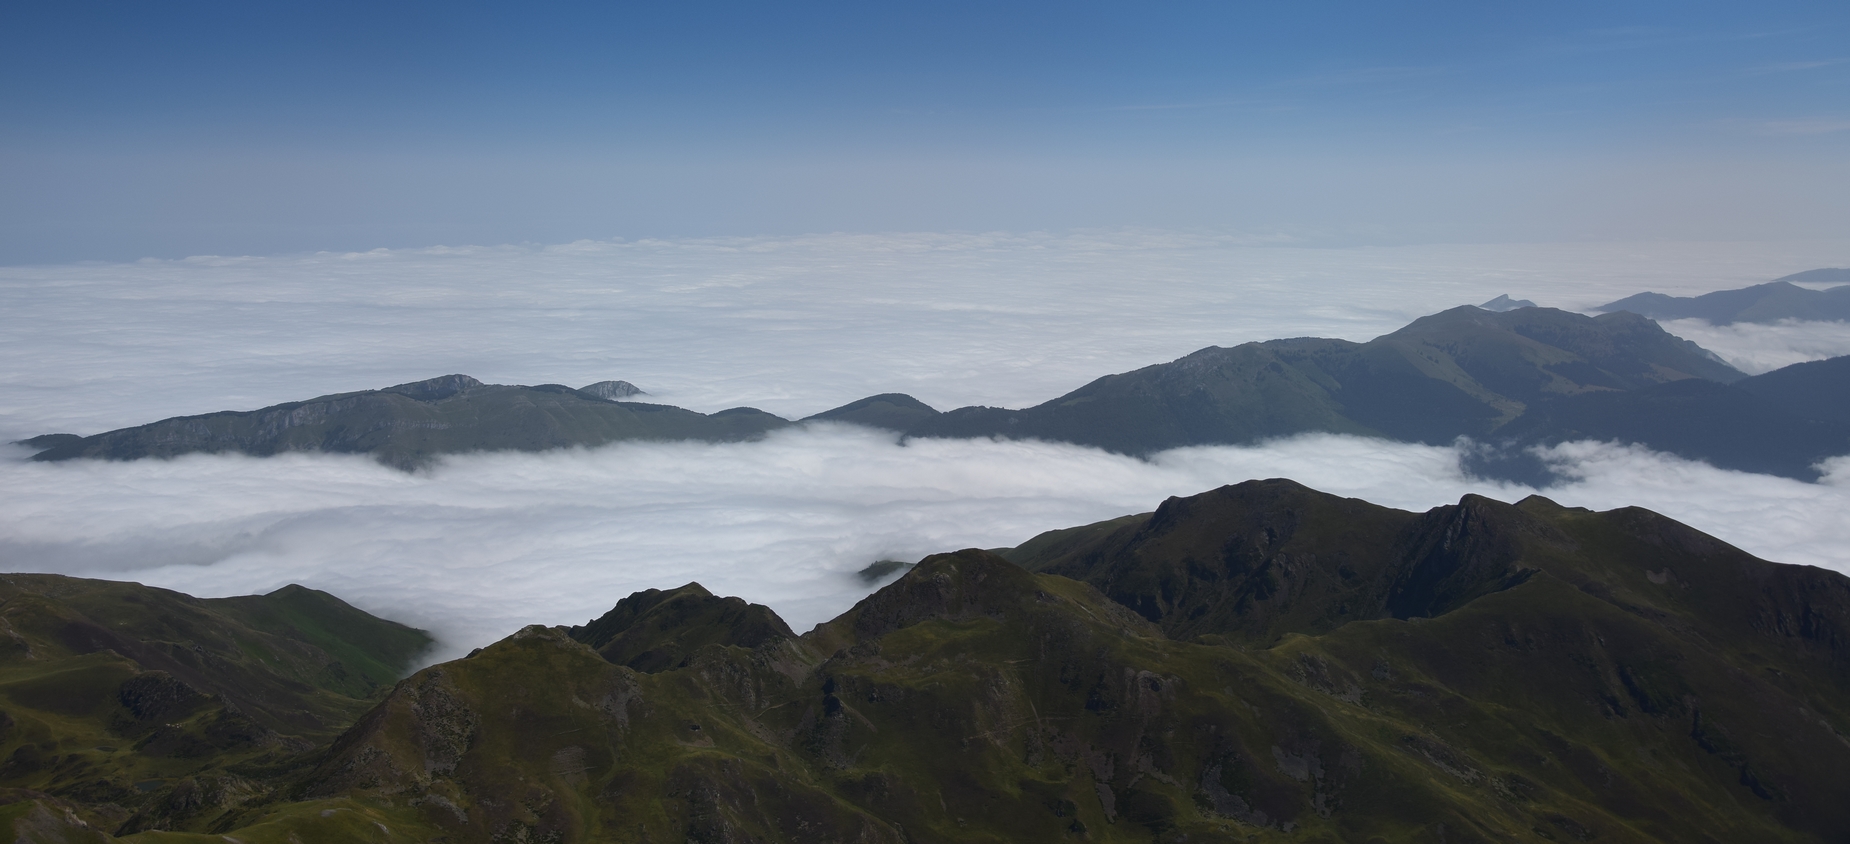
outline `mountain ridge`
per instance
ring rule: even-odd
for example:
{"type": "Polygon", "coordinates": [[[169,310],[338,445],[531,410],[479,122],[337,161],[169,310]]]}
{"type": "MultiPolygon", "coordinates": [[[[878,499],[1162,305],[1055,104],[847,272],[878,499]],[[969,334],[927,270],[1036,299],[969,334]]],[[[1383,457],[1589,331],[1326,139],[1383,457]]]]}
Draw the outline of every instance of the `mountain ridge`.
{"type": "Polygon", "coordinates": [[[1273,438],[1320,432],[1440,445],[1469,440],[1476,444],[1460,452],[1463,468],[1473,475],[1545,486],[1558,480],[1529,448],[1588,438],[1629,442],[1722,467],[1815,481],[1820,460],[1850,452],[1850,413],[1830,397],[1846,394],[1839,365],[1826,360],[1750,377],[1646,318],[1624,311],[1594,317],[1532,306],[1499,312],[1464,306],[1428,316],[1365,343],[1319,338],[1296,338],[1205,348],[1170,362],[1096,379],[1064,395],[1024,409],[964,407],[941,412],[903,393],[876,394],[793,422],[747,407],[708,414],[608,397],[557,385],[499,386],[458,375],[262,408],[177,418],[85,437],[57,433],[26,440],[42,462],[80,458],[131,459],[226,451],[260,455],[294,451],[365,453],[399,469],[419,469],[445,454],[500,449],[531,451],[639,440],[724,442],[755,439],[790,425],[823,422],[863,425],[913,437],[1038,439],[1078,444],[1141,457],[1178,446],[1255,444],[1273,438]],[[1705,425],[1707,416],[1728,420],[1726,425],[1705,425]]]}
{"type": "Polygon", "coordinates": [[[1595,310],[1607,312],[1629,311],[1655,319],[1703,319],[1715,325],[1729,325],[1737,322],[1773,323],[1784,320],[1837,321],[1850,320],[1850,283],[1818,291],[1803,287],[1792,282],[1850,281],[1850,269],[1821,269],[1796,274],[1765,283],[1732,290],[1717,291],[1692,297],[1677,297],[1651,292],[1640,293],[1602,305],[1595,310]]]}
{"type": "Polygon", "coordinates": [[[377,460],[401,469],[420,469],[441,454],[486,450],[538,451],[573,446],[592,446],[624,440],[746,441],[791,423],[753,408],[735,408],[708,415],[670,406],[606,398],[602,393],[616,394],[606,381],[590,387],[604,389],[592,394],[553,384],[522,386],[488,385],[467,375],[448,375],[375,390],[335,394],[248,411],[228,411],[174,418],[85,437],[65,434],[44,435],[24,442],[46,448],[31,459],[53,462],[83,457],[122,460],[200,453],[233,452],[262,456],[293,451],[372,454],[377,460]]]}
{"type": "MultiPolygon", "coordinates": [[[[316,753],[206,782],[116,830],[137,844],[177,839],[155,829],[228,835],[242,841],[345,840],[362,834],[450,841],[839,841],[844,842],[1330,840],[1830,841],[1850,826],[1850,688],[1850,577],[1759,560],[1691,528],[1637,507],[1591,512],[1534,496],[1512,505],[1475,495],[1422,513],[1394,510],[1273,478],[1170,499],[1150,513],[1044,534],[1000,555],[976,549],[931,555],[839,616],[797,637],[768,610],[691,585],[636,593],[585,626],[526,628],[467,657],[415,671],[316,753]]],[[[0,821],[18,834],[110,841],[82,792],[6,791],[0,821]]]]}

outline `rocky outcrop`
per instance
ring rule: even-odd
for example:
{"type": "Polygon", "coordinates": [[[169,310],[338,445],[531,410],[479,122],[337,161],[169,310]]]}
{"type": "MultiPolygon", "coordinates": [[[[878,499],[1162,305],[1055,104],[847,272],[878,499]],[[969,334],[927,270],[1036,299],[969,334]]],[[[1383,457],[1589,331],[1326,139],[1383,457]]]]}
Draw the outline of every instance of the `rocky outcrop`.
{"type": "Polygon", "coordinates": [[[629,382],[620,380],[606,380],[587,385],[578,389],[580,393],[611,401],[617,401],[640,395],[647,395],[644,391],[629,382]]]}

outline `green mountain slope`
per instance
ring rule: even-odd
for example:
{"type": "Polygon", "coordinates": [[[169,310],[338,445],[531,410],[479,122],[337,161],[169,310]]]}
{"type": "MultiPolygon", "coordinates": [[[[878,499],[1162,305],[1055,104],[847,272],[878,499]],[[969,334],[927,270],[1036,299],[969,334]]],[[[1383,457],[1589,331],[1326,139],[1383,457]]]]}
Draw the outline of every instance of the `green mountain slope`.
{"type": "Polygon", "coordinates": [[[139,828],[211,823],[222,812],[265,798],[274,790],[267,778],[347,728],[432,642],[425,633],[365,614],[326,594],[293,585],[267,595],[203,600],[140,585],[46,575],[0,574],[0,766],[0,788],[31,790],[27,801],[50,813],[24,811],[41,823],[75,805],[98,830],[132,831],[139,828]]]}
{"type": "Polygon", "coordinates": [[[595,392],[582,392],[558,385],[520,386],[488,385],[464,375],[452,375],[378,390],[339,394],[249,411],[229,411],[172,419],[91,436],[51,435],[26,442],[45,449],[32,459],[52,461],[84,457],[125,460],[196,453],[236,452],[261,456],[296,451],[372,454],[389,465],[414,469],[440,454],[492,450],[535,451],[574,446],[593,446],[621,440],[746,440],[791,423],[752,408],[736,408],[708,415],[669,406],[606,399],[611,381],[593,385],[595,392]]]}
{"type": "Polygon", "coordinates": [[[1519,508],[1474,500],[1432,515],[1398,514],[1472,545],[1449,573],[1492,571],[1534,548],[1531,529],[1564,560],[1595,544],[1641,556],[1598,581],[1571,566],[1543,565],[1518,582],[1448,599],[1458,605],[1428,620],[1359,619],[1318,635],[1287,632],[1267,648],[1236,630],[1183,642],[1078,581],[1028,572],[979,550],[933,557],[839,618],[798,639],[775,637],[752,648],[707,644],[683,667],[643,674],[613,664],[559,629],[531,628],[470,658],[419,673],[340,741],[307,786],[306,797],[420,807],[419,833],[457,840],[935,841],[1438,840],[1564,840],[1649,841],[1830,840],[1850,822],[1836,798],[1847,778],[1841,655],[1829,640],[1773,621],[1812,617],[1813,632],[1844,630],[1844,578],[1759,562],[1651,514],[1570,512],[1538,500],[1519,508]],[[1743,607],[1714,601],[1744,578],[1757,587],[1743,607]],[[1511,522],[1478,537],[1479,510],[1511,522]]]}
{"type": "MultiPolygon", "coordinates": [[[[1850,578],[1817,569],[1768,563],[1649,511],[1567,509],[1537,496],[1512,506],[1476,496],[1421,514],[1321,494],[1288,481],[1256,481],[1165,502],[1155,512],[1047,534],[1001,556],[975,549],[930,557],[838,618],[796,637],[767,610],[690,586],[639,593],[579,628],[530,627],[467,658],[427,668],[405,680],[326,748],[250,780],[272,789],[209,826],[240,841],[347,840],[360,834],[428,841],[1174,842],[1191,841],[1839,841],[1850,823],[1850,597],[1850,578]]],[[[13,792],[0,824],[85,832],[59,819],[91,810],[71,797],[13,792]]],[[[130,841],[205,841],[189,834],[143,831],[130,841]]],[[[172,828],[206,831],[197,817],[172,828]]]]}
{"type": "MultiPolygon", "coordinates": [[[[1287,481],[1266,480],[1167,502],[1154,513],[1093,534],[1089,541],[1022,558],[1023,565],[1085,579],[1175,635],[1295,656],[1311,681],[1338,695],[1373,700],[1378,712],[1449,725],[1445,740],[1486,758],[1557,754],[1579,742],[1581,794],[1602,794],[1588,772],[1628,785],[1604,794],[1639,810],[1628,822],[1667,840],[1701,840],[1693,831],[1669,832],[1672,817],[1754,810],[1830,841],[1850,828],[1850,811],[1832,796],[1845,787],[1850,711],[1850,580],[1831,571],[1763,562],[1677,523],[1636,507],[1602,513],[1563,508],[1537,496],[1512,506],[1477,497],[1417,515],[1317,493],[1287,481]],[[1635,791],[1680,783],[1652,798],[1635,791]],[[1702,794],[1693,807],[1677,797],[1702,794]]],[[[1711,817],[1716,830],[1740,820],[1711,817]]]]}

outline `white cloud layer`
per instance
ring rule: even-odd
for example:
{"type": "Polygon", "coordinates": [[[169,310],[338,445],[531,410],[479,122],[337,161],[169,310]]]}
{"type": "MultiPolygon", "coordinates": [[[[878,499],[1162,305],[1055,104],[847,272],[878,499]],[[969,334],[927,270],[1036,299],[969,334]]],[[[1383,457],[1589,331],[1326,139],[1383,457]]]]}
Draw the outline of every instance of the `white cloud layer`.
{"type": "MultiPolygon", "coordinates": [[[[1143,461],[1065,444],[922,440],[900,445],[887,435],[851,426],[816,426],[745,444],[621,444],[596,450],[452,457],[430,473],[404,474],[362,458],[297,455],[263,459],[219,455],[118,463],[0,464],[0,556],[7,568],[139,581],[205,596],[258,593],[296,582],[332,592],[367,610],[438,632],[445,657],[491,641],[529,623],[582,623],[632,591],[699,581],[710,589],[769,604],[801,631],[844,610],[868,590],[852,572],[881,557],[913,560],[936,551],[1015,545],[1036,533],[1151,509],[1168,495],[1186,495],[1251,478],[1289,477],[1321,490],[1415,511],[1454,501],[1470,490],[1514,502],[1531,490],[1464,478],[1451,449],[1333,436],[1300,437],[1251,448],[1184,448],[1143,461]]],[[[1546,494],[1564,504],[1605,508],[1636,505],[1658,510],[1771,559],[1850,570],[1848,463],[1819,484],[1726,472],[1632,449],[1573,443],[1549,454],[1579,480],[1546,494]]]]}
{"type": "MultiPolygon", "coordinates": [[[[1065,235],[860,235],[577,243],[546,247],[484,247],[0,268],[0,437],[59,431],[89,433],[181,414],[244,408],[460,372],[498,383],[633,381],[662,401],[705,411],[744,404],[788,416],[805,416],[880,391],[908,392],[937,407],[1038,404],[1102,375],[1173,359],[1205,346],[1305,335],[1363,340],[1395,330],[1417,316],[1507,293],[1549,306],[1583,310],[1645,289],[1684,295],[1754,283],[1799,270],[1850,263],[1850,242],[1738,244],[1552,244],[1311,249],[1202,235],[1116,233],[1065,235]]],[[[1706,337],[1725,358],[1767,358],[1793,328],[1745,327],[1706,337]]]]}
{"type": "Polygon", "coordinates": [[[1850,324],[1838,322],[1785,320],[1771,325],[1744,323],[1717,326],[1701,319],[1684,319],[1659,322],[1666,330],[1716,352],[1738,369],[1751,374],[1759,374],[1796,363],[1850,354],[1850,324]]]}
{"type": "MultiPolygon", "coordinates": [[[[856,235],[623,242],[0,268],[0,439],[61,430],[87,433],[176,415],[266,404],[459,372],[502,383],[634,381],[659,400],[707,411],[745,403],[795,418],[877,392],[906,391],[936,406],[1036,404],[1102,375],[1172,359],[1202,347],[1309,334],[1367,340],[1425,314],[1506,294],[1581,311],[1641,290],[1690,295],[1850,261],[1850,243],[1451,246],[1307,249],[1199,235],[1118,233],[1083,235],[856,235]]],[[[440,634],[450,655],[532,622],[581,623],[632,591],[693,581],[773,606],[799,629],[836,614],[866,591],[850,573],[877,558],[1016,544],[1038,532],[1151,509],[1161,500],[1255,477],[1290,477],[1319,489],[1419,511],[1475,490],[1511,502],[1529,491],[1464,479],[1452,450],[1320,435],[1251,448],[1184,448],[1145,462],[1062,444],[918,441],[902,446],[875,432],[823,425],[748,444],[626,444],[593,451],[455,456],[431,472],[409,476],[354,456],[192,457],[167,462],[28,464],[22,451],[0,462],[0,568],[138,580],[202,595],[251,594],[297,581],[440,634]]],[[[1550,453],[1577,480],[1547,493],[1567,505],[1653,508],[1770,559],[1848,569],[1850,462],[1815,484],[1733,473],[1614,446],[1570,444],[1550,453]]],[[[1751,371],[1850,351],[1843,324],[1714,327],[1680,321],[1672,327],[1751,371]]]]}

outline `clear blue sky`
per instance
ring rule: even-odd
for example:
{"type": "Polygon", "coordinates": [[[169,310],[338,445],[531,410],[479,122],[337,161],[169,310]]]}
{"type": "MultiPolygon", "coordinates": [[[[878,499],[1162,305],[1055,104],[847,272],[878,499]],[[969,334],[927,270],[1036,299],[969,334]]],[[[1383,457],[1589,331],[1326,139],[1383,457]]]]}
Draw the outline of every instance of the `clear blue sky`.
{"type": "Polygon", "coordinates": [[[704,2],[581,4],[77,2],[0,5],[0,263],[627,237],[856,231],[1157,227],[1284,235],[1315,243],[1578,239],[1835,237],[1850,229],[1850,4],[1745,2],[777,3],[704,2]]]}

